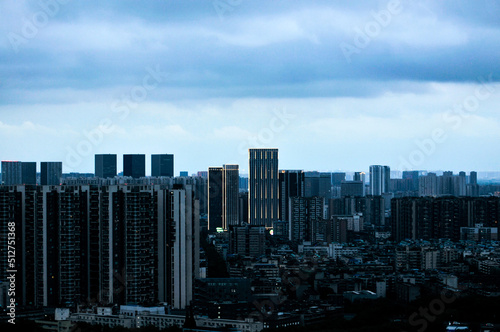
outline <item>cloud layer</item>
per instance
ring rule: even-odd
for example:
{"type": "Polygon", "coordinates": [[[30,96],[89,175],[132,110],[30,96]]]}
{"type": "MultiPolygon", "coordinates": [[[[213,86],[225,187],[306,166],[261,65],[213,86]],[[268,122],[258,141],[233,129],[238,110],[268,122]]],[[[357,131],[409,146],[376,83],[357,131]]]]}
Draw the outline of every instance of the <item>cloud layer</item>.
{"type": "Polygon", "coordinates": [[[48,0],[29,2],[8,0],[0,3],[0,138],[3,142],[0,154],[1,159],[43,160],[54,159],[65,161],[65,171],[69,171],[68,151],[74,151],[103,120],[113,127],[99,140],[72,170],[93,171],[93,153],[176,153],[176,168],[193,172],[224,163],[237,162],[245,170],[247,157],[241,149],[254,144],[280,147],[280,165],[286,168],[366,170],[370,164],[381,163],[396,168],[419,147],[418,143],[432,136],[433,129],[442,129],[448,136],[414,168],[435,168],[488,170],[498,168],[500,158],[492,153],[499,135],[500,25],[500,5],[495,1],[367,1],[355,4],[338,1],[164,1],[141,3],[134,1],[113,2],[48,0]],[[285,110],[295,117],[283,126],[275,126],[276,111],[285,110]],[[486,98],[475,98],[477,89],[481,89],[486,98]],[[465,103],[466,109],[461,111],[455,107],[465,103]]]}

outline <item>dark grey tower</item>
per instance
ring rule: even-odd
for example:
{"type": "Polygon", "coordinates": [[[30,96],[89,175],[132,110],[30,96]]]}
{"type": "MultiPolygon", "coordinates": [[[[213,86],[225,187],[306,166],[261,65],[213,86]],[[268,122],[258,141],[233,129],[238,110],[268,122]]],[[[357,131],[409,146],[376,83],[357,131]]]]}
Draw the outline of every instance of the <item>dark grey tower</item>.
{"type": "Polygon", "coordinates": [[[279,188],[278,165],[278,149],[249,149],[249,223],[252,225],[272,227],[273,221],[278,221],[279,203],[279,188]]]}
{"type": "Polygon", "coordinates": [[[155,177],[159,177],[163,176],[172,177],[174,176],[174,154],[155,154],[151,156],[151,176],[155,177]]]}
{"type": "Polygon", "coordinates": [[[3,161],[1,162],[2,170],[2,183],[5,185],[18,185],[22,183],[22,166],[21,162],[17,161],[3,161]]]}
{"type": "Polygon", "coordinates": [[[22,162],[22,184],[29,185],[36,185],[36,162],[22,162]]]}
{"type": "Polygon", "coordinates": [[[223,227],[222,223],[223,205],[223,167],[209,167],[208,170],[208,229],[215,232],[216,228],[223,227]]]}
{"type": "Polygon", "coordinates": [[[222,226],[224,229],[228,229],[230,225],[239,225],[238,214],[238,205],[239,183],[239,165],[223,165],[223,198],[222,205],[223,203],[222,212],[223,212],[222,219],[222,226]]]}
{"type": "Polygon", "coordinates": [[[60,184],[60,180],[62,176],[62,162],[41,162],[41,185],[58,185],[60,184]]]}
{"type": "Polygon", "coordinates": [[[127,176],[137,178],[145,177],[145,154],[127,154],[123,156],[123,176],[127,176]]]}
{"type": "Polygon", "coordinates": [[[117,174],[117,154],[95,154],[95,176],[102,178],[114,178],[117,174]]]}
{"type": "Polygon", "coordinates": [[[279,174],[280,197],[279,198],[279,220],[288,221],[290,220],[289,211],[289,197],[304,197],[304,170],[281,170],[279,174]]]}
{"type": "Polygon", "coordinates": [[[383,194],[389,192],[390,188],[390,166],[372,165],[370,167],[370,194],[378,196],[383,194]]]}

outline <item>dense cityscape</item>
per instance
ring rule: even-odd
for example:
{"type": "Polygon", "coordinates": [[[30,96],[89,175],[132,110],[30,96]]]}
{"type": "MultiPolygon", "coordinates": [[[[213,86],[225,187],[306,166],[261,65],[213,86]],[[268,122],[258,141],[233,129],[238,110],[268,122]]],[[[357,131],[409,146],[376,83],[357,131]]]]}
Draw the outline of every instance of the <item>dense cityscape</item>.
{"type": "Polygon", "coordinates": [[[146,176],[146,154],[123,155],[123,172],[117,173],[117,154],[95,154],[95,173],[62,173],[62,162],[41,162],[39,173],[36,162],[2,161],[2,184],[0,188],[0,302],[5,323],[20,320],[32,328],[66,330],[76,327],[89,330],[96,327],[140,329],[149,327],[189,331],[210,331],[315,330],[361,331],[366,324],[374,331],[439,331],[470,328],[493,331],[500,318],[493,311],[500,297],[500,249],[498,238],[500,211],[500,181],[478,178],[478,172],[459,172],[395,171],[384,165],[371,165],[368,172],[326,172],[279,169],[278,149],[250,148],[247,175],[239,173],[239,165],[224,164],[190,175],[183,171],[174,176],[174,154],[151,154],[151,175],[146,176]],[[464,310],[472,301],[477,304],[477,310],[464,310]]]}

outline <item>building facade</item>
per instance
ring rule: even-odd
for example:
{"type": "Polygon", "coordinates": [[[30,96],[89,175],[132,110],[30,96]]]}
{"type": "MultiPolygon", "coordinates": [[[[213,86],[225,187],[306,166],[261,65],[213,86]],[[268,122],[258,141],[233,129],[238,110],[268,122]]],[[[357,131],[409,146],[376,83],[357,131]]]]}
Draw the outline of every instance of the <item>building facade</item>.
{"type": "Polygon", "coordinates": [[[117,154],[95,154],[95,176],[101,178],[114,178],[117,174],[117,154]]]}
{"type": "Polygon", "coordinates": [[[172,177],[174,176],[174,154],[152,154],[151,157],[151,176],[155,177],[159,177],[163,176],[172,177]]]}
{"type": "Polygon", "coordinates": [[[271,227],[274,220],[278,220],[279,208],[279,186],[278,163],[278,149],[249,149],[249,223],[252,225],[271,227]]]}
{"type": "Polygon", "coordinates": [[[145,177],[145,154],[124,154],[123,157],[123,176],[137,178],[145,177]]]}

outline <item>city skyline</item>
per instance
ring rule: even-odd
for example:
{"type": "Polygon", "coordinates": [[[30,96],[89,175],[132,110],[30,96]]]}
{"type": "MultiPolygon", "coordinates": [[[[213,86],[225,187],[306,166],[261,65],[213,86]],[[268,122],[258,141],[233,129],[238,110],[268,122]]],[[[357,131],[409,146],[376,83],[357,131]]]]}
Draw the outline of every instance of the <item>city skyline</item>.
{"type": "Polygon", "coordinates": [[[194,173],[211,165],[233,164],[246,165],[247,148],[277,147],[283,156],[279,162],[283,169],[367,171],[369,165],[384,164],[393,169],[427,169],[495,171],[500,163],[500,156],[494,153],[500,133],[500,121],[496,107],[500,102],[498,20],[500,5],[494,1],[457,3],[425,1],[406,3],[396,1],[368,1],[361,4],[337,2],[324,3],[305,1],[275,4],[263,1],[237,2],[217,7],[215,2],[190,1],[185,3],[168,2],[141,4],[126,1],[104,4],[92,0],[81,4],[52,2],[32,3],[5,1],[0,4],[0,50],[5,66],[1,66],[0,113],[0,139],[5,142],[0,151],[1,160],[57,160],[63,162],[63,172],[93,172],[93,154],[146,154],[169,153],[177,156],[176,169],[194,173]]]}
{"type": "MultiPolygon", "coordinates": [[[[433,173],[441,175],[447,172],[451,172],[457,174],[464,172],[469,175],[472,172],[476,173],[477,180],[500,180],[500,168],[497,170],[465,170],[461,168],[456,169],[426,169],[422,168],[413,170],[409,170],[391,169],[389,166],[390,179],[396,179],[401,178],[404,172],[416,172],[433,173]]],[[[280,158],[279,171],[301,171],[306,173],[311,172],[344,174],[345,181],[356,181],[356,174],[362,174],[366,175],[365,184],[369,184],[370,168],[374,166],[380,166],[371,164],[366,166],[366,170],[340,169],[329,169],[327,170],[315,168],[309,169],[303,169],[291,167],[282,167],[280,158]]],[[[65,172],[64,162],[62,162],[62,174],[70,175],[73,174],[82,174],[86,176],[92,174],[96,177],[101,177],[97,175],[102,170],[97,170],[97,157],[106,156],[116,157],[112,164],[116,166],[116,176],[124,176],[123,165],[123,156],[111,153],[107,154],[97,154],[90,157],[94,162],[91,170],[87,172],[77,169],[70,172],[65,172]]],[[[145,177],[158,177],[158,175],[152,175],[152,164],[150,161],[152,156],[174,156],[171,154],[156,154],[148,155],[140,153],[133,155],[144,157],[144,161],[141,161],[145,168],[145,177]]],[[[5,164],[16,163],[31,164],[36,170],[36,174],[41,175],[41,163],[48,163],[44,161],[34,161],[30,158],[29,161],[23,160],[2,160],[5,164]]],[[[187,171],[183,169],[174,172],[173,175],[159,175],[171,177],[184,176],[180,174],[187,172],[188,176],[202,176],[199,174],[208,171],[206,170],[214,166],[208,166],[203,169],[191,171],[187,171]]],[[[232,164],[239,166],[239,173],[240,177],[248,178],[249,175],[248,170],[241,166],[248,165],[248,159],[242,164],[232,164]]],[[[61,161],[54,161],[50,163],[58,162],[61,163],[61,161]]],[[[332,177],[332,183],[336,181],[332,177]]],[[[257,148],[250,148],[249,151],[257,148]]],[[[130,156],[130,154],[123,154],[130,156]]]]}

